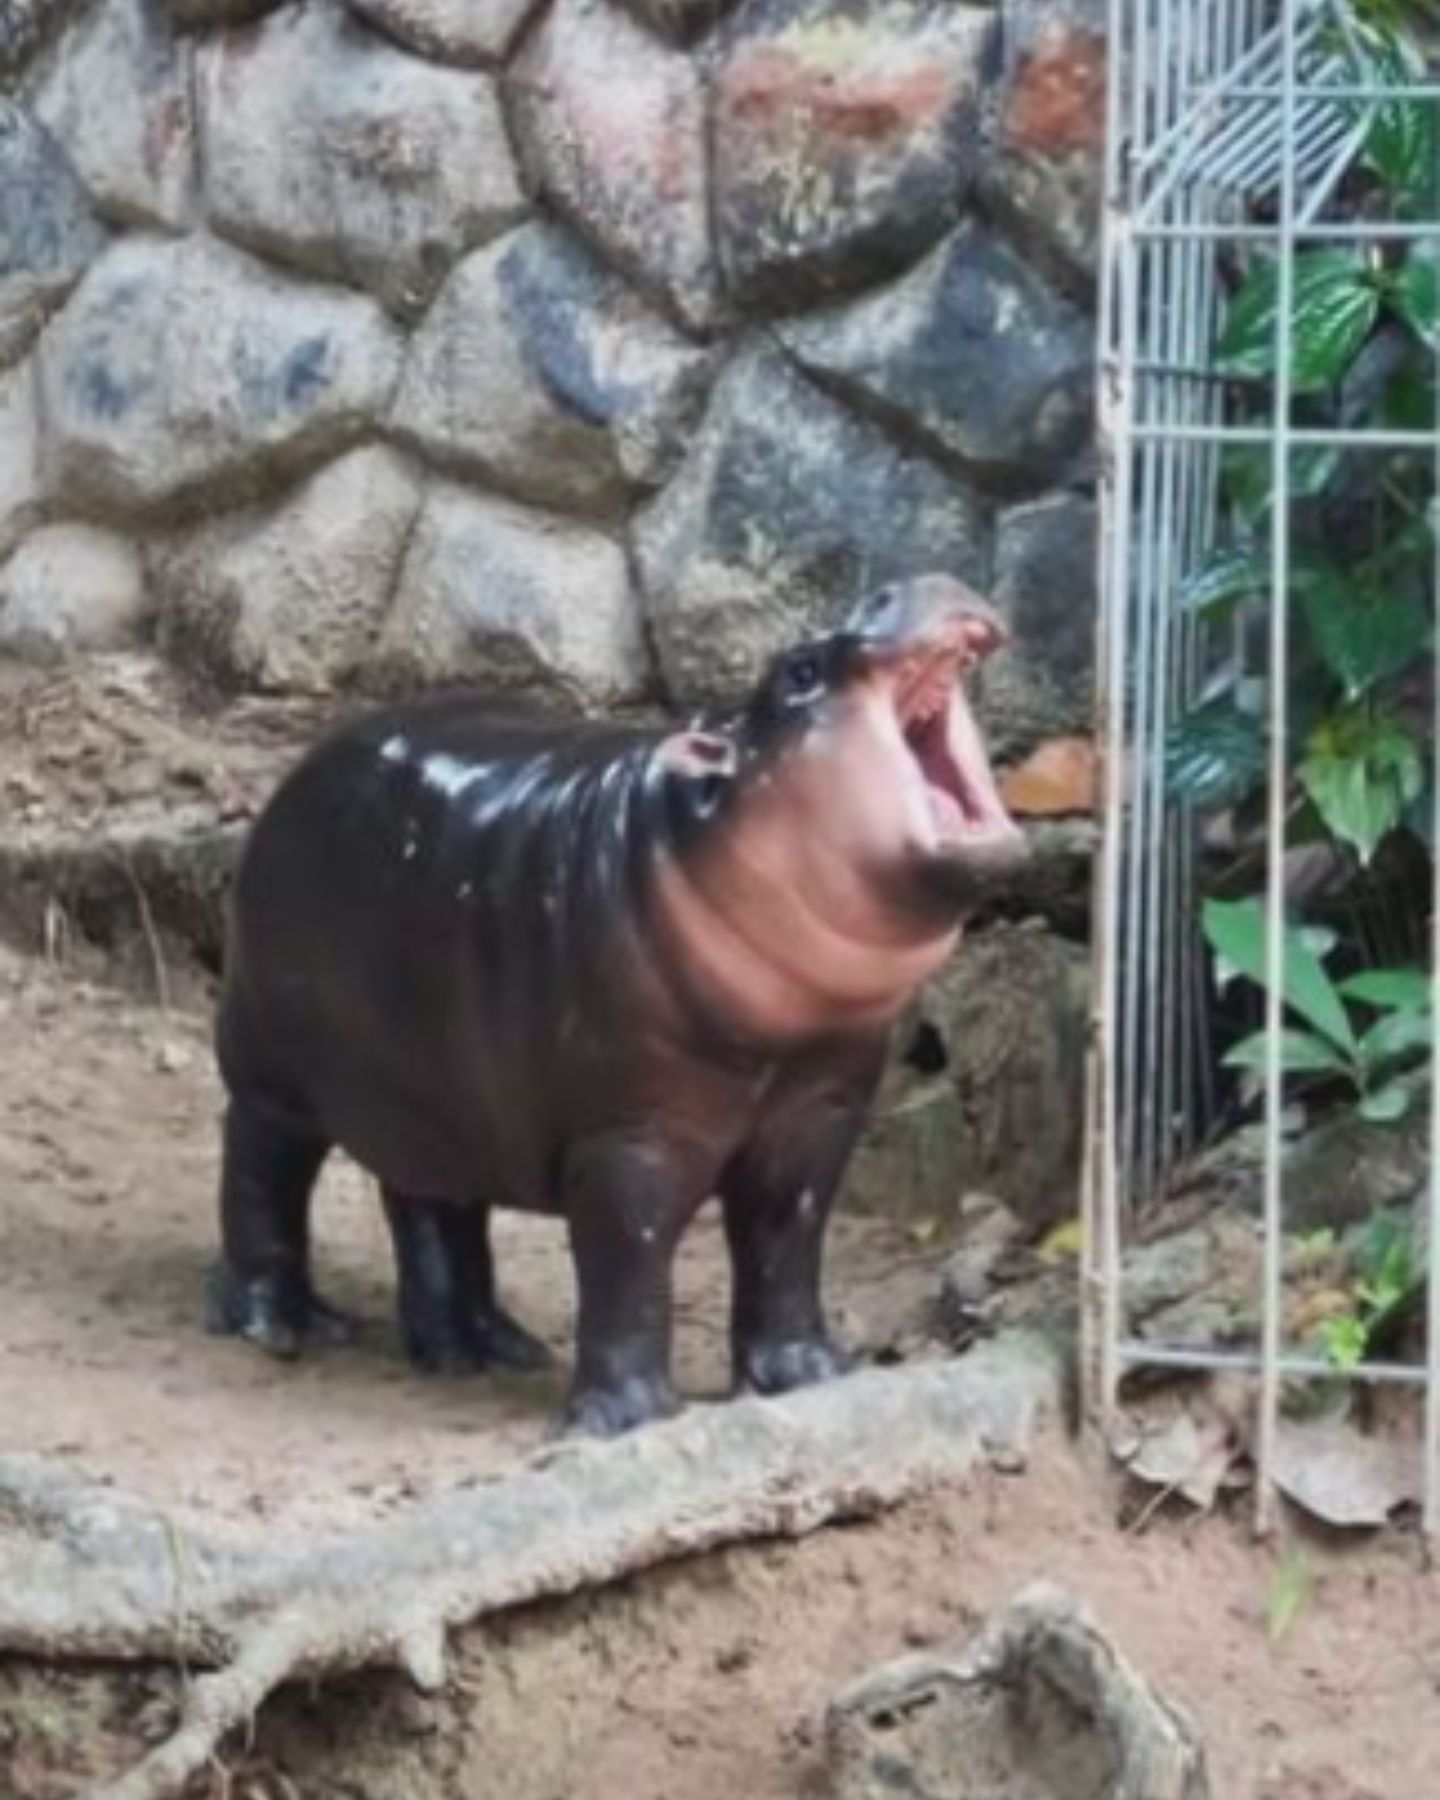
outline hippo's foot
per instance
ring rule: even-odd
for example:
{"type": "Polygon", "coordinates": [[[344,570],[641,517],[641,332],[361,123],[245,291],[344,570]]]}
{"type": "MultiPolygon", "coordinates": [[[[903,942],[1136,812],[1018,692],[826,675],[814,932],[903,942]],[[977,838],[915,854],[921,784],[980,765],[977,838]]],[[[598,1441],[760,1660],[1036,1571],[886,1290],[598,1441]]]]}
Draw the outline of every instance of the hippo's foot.
{"type": "Polygon", "coordinates": [[[308,1343],[333,1344],[351,1341],[356,1332],[355,1322],[320,1298],[303,1274],[257,1277],[246,1282],[227,1263],[222,1261],[211,1270],[206,1285],[204,1323],[212,1335],[238,1335],[277,1359],[290,1360],[298,1357],[308,1343]]]}
{"type": "Polygon", "coordinates": [[[578,1387],[572,1392],[557,1428],[558,1436],[615,1437],[639,1426],[672,1416],[680,1410],[680,1399],[665,1376],[634,1375],[605,1387],[578,1387]]]}
{"type": "Polygon", "coordinates": [[[555,1361],[548,1347],[499,1306],[478,1308],[462,1322],[455,1321],[446,1311],[411,1306],[402,1317],[402,1331],[407,1357],[416,1371],[423,1374],[462,1375],[498,1368],[517,1373],[532,1373],[548,1369],[555,1361]]]}
{"type": "Polygon", "coordinates": [[[851,1356],[824,1334],[806,1337],[754,1340],[740,1347],[736,1354],[736,1388],[738,1392],[771,1395],[826,1381],[845,1373],[854,1365],[851,1356]]]}

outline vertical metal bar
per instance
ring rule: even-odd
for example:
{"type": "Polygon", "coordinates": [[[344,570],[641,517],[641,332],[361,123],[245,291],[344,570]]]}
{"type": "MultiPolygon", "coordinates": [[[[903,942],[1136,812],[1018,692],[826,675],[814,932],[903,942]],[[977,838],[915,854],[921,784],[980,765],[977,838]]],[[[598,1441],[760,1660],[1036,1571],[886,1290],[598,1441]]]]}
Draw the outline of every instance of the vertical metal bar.
{"type": "Polygon", "coordinates": [[[1280,1152],[1283,1106],[1282,1033],[1285,910],[1284,865],[1287,796],[1289,519],[1292,389],[1291,381],[1295,203],[1297,0],[1280,0],[1281,48],[1276,364],[1272,455],[1269,716],[1271,737],[1268,775],[1266,933],[1265,951],[1266,1007],[1261,1375],[1256,1453],[1256,1529],[1263,1534],[1272,1529],[1274,1514],[1273,1474],[1280,1380],[1283,1196],[1280,1152]]]}
{"type": "Polygon", "coordinates": [[[1101,739],[1101,840],[1096,864],[1092,935],[1091,1011],[1088,1053],[1089,1113],[1082,1202],[1084,1213],[1081,1308],[1083,1401],[1087,1415],[1104,1430],[1109,1424],[1117,1388],[1120,1327],[1119,1156],[1116,1050],[1118,914],[1124,787],[1126,612],[1128,601],[1129,476],[1131,449],[1126,423],[1132,401],[1122,352],[1127,344],[1133,354],[1133,327],[1121,322],[1133,314],[1133,284],[1122,273],[1134,249],[1128,238],[1124,162],[1132,141],[1122,112],[1127,75],[1133,93],[1140,79],[1127,29],[1127,12],[1135,0],[1109,0],[1104,238],[1099,301],[1101,348],[1097,416],[1102,472],[1099,493],[1099,583],[1097,630],[1097,726],[1101,739]]]}
{"type": "MultiPolygon", "coordinates": [[[[1427,1329],[1422,1530],[1432,1562],[1440,1529],[1440,1041],[1436,1041],[1440,1026],[1440,644],[1437,640],[1432,686],[1431,752],[1432,756],[1432,849],[1430,1135],[1428,1203],[1427,1329]]],[[[1432,523],[1432,598],[1436,614],[1440,617],[1440,324],[1431,334],[1435,357],[1435,454],[1433,462],[1432,523]]],[[[1434,255],[1440,262],[1440,218],[1435,219],[1434,255]]]]}

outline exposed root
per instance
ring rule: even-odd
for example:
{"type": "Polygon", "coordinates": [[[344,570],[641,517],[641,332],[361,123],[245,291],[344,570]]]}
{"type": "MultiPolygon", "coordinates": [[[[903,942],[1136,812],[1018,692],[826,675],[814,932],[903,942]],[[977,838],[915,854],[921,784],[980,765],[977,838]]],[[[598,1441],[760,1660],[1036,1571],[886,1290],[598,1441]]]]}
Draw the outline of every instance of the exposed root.
{"type": "Polygon", "coordinates": [[[211,1669],[191,1681],[177,1729],[122,1779],[92,1793],[91,1800],[172,1800],[284,1681],[370,1667],[396,1667],[426,1691],[444,1684],[446,1631],[504,1608],[611,1582],[656,1564],[746,1539],[800,1536],[835,1518],[865,1516],[967,1473],[988,1456],[1022,1444],[1038,1408],[1055,1404],[1060,1378],[1055,1356],[1033,1339],[985,1344],[962,1360],[874,1371],[779,1399],[694,1407],[675,1420],[609,1444],[577,1443],[548,1447],[510,1475],[420,1502],[400,1517],[342,1537],[274,1541],[213,1539],[182,1530],[157,1508],[84,1482],[36,1458],[0,1458],[0,1648],[38,1656],[168,1660],[211,1669]]]}

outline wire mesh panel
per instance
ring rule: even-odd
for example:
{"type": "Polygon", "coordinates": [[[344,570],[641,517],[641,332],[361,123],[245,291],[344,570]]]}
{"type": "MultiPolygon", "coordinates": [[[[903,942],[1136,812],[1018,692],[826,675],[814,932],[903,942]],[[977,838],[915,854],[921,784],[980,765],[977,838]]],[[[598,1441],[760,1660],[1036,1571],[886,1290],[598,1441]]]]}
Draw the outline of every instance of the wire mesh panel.
{"type": "Polygon", "coordinates": [[[1262,1522],[1269,1514],[1276,1426],[1287,1384],[1319,1377],[1425,1389],[1425,1525],[1440,1522],[1440,1333],[1410,1332],[1410,1355],[1384,1355],[1384,1331],[1300,1332],[1286,1326],[1286,1283],[1298,1240],[1288,1185],[1296,1136],[1344,1112],[1375,1133],[1431,1127],[1427,1205],[1410,1206],[1408,1318],[1440,1317],[1440,1181],[1435,1172],[1434,944],[1436,527],[1440,82],[1422,0],[1411,19],[1403,0],[1112,0],[1109,172],[1102,298],[1103,610],[1099,692],[1106,795],[1096,923],[1083,1311],[1091,1410],[1108,1417],[1125,1374],[1139,1367],[1252,1370],[1256,1378],[1255,1457],[1262,1522]],[[1254,1151],[1249,1195],[1258,1248],[1254,1328],[1222,1340],[1135,1334],[1125,1282],[1129,1247],[1174,1201],[1196,1162],[1240,1134],[1254,1151]]]}

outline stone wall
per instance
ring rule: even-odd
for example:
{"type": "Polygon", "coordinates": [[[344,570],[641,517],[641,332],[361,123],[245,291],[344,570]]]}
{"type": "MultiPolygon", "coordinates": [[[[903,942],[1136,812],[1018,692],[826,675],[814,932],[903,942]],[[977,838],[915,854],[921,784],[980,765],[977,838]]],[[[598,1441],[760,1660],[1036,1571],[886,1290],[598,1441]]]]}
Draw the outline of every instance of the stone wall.
{"type": "Polygon", "coordinates": [[[946,566],[993,594],[1014,623],[1018,650],[991,676],[986,709],[1002,757],[1084,725],[1090,669],[1093,277],[1104,55],[1097,0],[475,0],[0,0],[0,648],[32,657],[143,640],[228,689],[310,693],[463,677],[592,709],[655,700],[682,706],[745,677],[761,654],[895,573],[946,566]]]}

